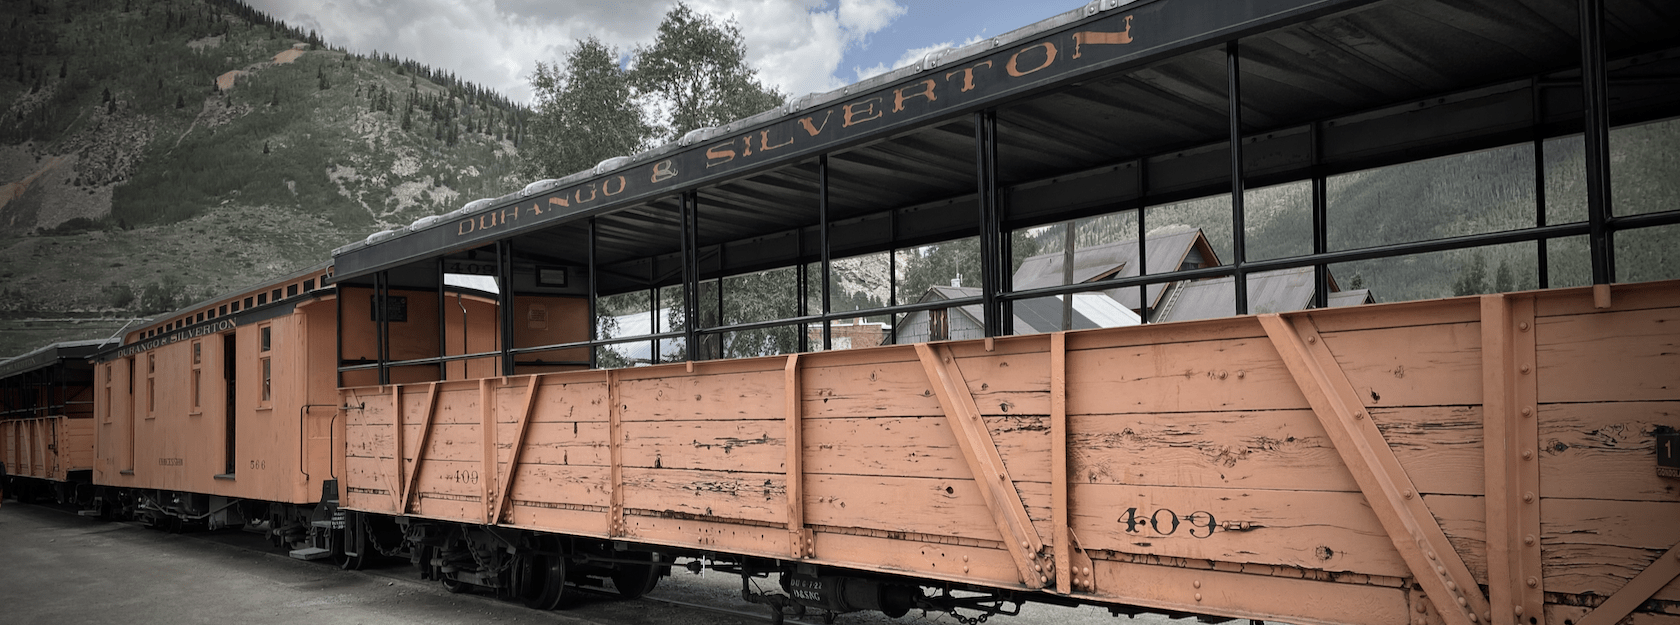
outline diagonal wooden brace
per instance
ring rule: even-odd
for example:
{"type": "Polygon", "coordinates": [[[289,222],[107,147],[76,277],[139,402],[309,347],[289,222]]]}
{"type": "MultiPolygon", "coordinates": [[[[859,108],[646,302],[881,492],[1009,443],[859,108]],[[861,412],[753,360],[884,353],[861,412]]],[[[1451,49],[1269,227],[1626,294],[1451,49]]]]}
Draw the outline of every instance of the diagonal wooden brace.
{"type": "MultiPolygon", "coordinates": [[[[429,386],[426,403],[427,407],[419,440],[414,452],[415,456],[413,466],[406,475],[400,499],[401,504],[397,512],[398,516],[408,514],[410,503],[414,494],[413,489],[416,480],[424,461],[435,416],[438,396],[438,382],[432,382],[429,386]]],[[[403,435],[400,421],[397,434],[400,440],[403,435]]],[[[399,458],[399,463],[404,459],[399,458]]]]}
{"type": "Polygon", "coordinates": [[[1680,575],[1680,544],[1677,544],[1653,562],[1643,571],[1591,612],[1577,621],[1577,625],[1613,625],[1621,621],[1680,575]]]}
{"type": "Polygon", "coordinates": [[[1055,573],[1054,560],[1030,520],[974,399],[949,349],[942,346],[936,349],[922,342],[916,345],[917,352],[973,476],[1000,532],[1005,548],[1016,563],[1024,584],[1031,589],[1043,588],[1050,584],[1055,573]]]}
{"type": "Polygon", "coordinates": [[[1448,625],[1487,625],[1490,615],[1488,601],[1417,491],[1375,424],[1370,419],[1355,389],[1322,340],[1310,315],[1293,315],[1287,319],[1276,314],[1258,315],[1258,318],[1375,513],[1417,581],[1448,625]]]}
{"type": "Polygon", "coordinates": [[[515,437],[507,464],[508,472],[500,481],[499,495],[493,500],[492,524],[499,523],[508,510],[510,498],[529,427],[540,387],[541,374],[534,374],[530,378],[523,409],[517,423],[515,437]]]}

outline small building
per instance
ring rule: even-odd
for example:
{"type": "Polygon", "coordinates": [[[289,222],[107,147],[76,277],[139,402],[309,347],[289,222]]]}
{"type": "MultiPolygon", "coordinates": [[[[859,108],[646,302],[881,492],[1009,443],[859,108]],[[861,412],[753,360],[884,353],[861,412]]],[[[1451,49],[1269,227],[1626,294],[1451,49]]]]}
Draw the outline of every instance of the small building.
{"type": "MultiPolygon", "coordinates": [[[[1074,293],[1071,307],[1063,296],[1019,300],[1012,304],[1015,335],[1137,325],[1147,316],[1151,324],[1235,315],[1233,276],[1147,285],[1147,307],[1139,305],[1140,290],[1136,286],[1074,293]]],[[[1015,291],[1139,276],[1137,239],[1076,249],[1070,272],[1064,251],[1028,257],[1014,275],[1012,285],[1015,291]]],[[[1315,293],[1314,269],[1307,267],[1246,274],[1250,313],[1284,312],[1311,308],[1315,293]]],[[[984,338],[981,306],[973,304],[911,313],[902,321],[894,338],[897,343],[984,338]]],[[[1146,241],[1148,273],[1162,273],[1217,266],[1221,264],[1201,229],[1185,228],[1154,233],[1146,241]]],[[[981,289],[954,285],[931,287],[917,302],[979,297],[981,289]]],[[[1342,292],[1331,277],[1330,307],[1366,304],[1375,301],[1367,288],[1342,292]]]]}

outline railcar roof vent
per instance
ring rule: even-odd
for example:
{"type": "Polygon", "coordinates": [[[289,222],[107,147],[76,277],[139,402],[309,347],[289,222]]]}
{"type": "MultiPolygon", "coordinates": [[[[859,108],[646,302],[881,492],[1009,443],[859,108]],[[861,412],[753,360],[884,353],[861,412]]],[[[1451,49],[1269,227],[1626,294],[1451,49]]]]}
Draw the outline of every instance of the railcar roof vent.
{"type": "Polygon", "coordinates": [[[400,229],[392,229],[388,230],[383,230],[369,235],[364,241],[367,245],[373,245],[378,243],[396,237],[402,230],[400,229]]]}
{"type": "Polygon", "coordinates": [[[681,146],[688,146],[710,137],[714,128],[710,127],[696,129],[684,134],[680,140],[681,146]]]}
{"type": "Polygon", "coordinates": [[[495,203],[495,198],[482,198],[468,203],[451,214],[463,214],[472,212],[489,206],[495,203]]]}
{"type": "Polygon", "coordinates": [[[420,218],[411,223],[408,229],[411,231],[416,231],[430,226],[444,219],[442,215],[433,215],[420,218]]]}
{"type": "Polygon", "coordinates": [[[523,196],[529,196],[554,187],[558,181],[557,179],[546,179],[533,182],[524,187],[520,193],[523,196]]]}
{"type": "Polygon", "coordinates": [[[602,161],[593,169],[593,173],[597,175],[603,174],[614,170],[624,166],[632,161],[632,157],[626,156],[620,156],[609,158],[602,161]]]}

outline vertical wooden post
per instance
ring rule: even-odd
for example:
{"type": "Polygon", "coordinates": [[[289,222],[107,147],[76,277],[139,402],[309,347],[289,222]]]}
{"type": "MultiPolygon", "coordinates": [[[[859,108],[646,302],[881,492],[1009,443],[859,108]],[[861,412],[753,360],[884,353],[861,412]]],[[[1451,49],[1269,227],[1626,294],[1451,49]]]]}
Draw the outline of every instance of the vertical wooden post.
{"type": "Polygon", "coordinates": [[[495,396],[495,378],[480,379],[481,445],[481,462],[480,477],[483,523],[487,525],[494,521],[491,500],[497,492],[496,483],[496,442],[497,438],[495,396]]]}
{"type": "Polygon", "coordinates": [[[404,468],[405,452],[403,389],[402,385],[394,385],[391,389],[393,410],[394,432],[393,436],[395,472],[390,495],[393,501],[394,514],[403,514],[402,502],[398,501],[399,491],[407,482],[404,468]]]}
{"type": "Polygon", "coordinates": [[[1069,490],[1067,464],[1067,444],[1068,440],[1065,332],[1055,332],[1050,335],[1051,464],[1052,470],[1052,509],[1056,592],[1067,595],[1072,592],[1071,555],[1069,520],[1069,490]]]}
{"type": "Polygon", "coordinates": [[[803,493],[803,449],[801,399],[799,380],[799,354],[789,354],[785,370],[786,460],[787,529],[789,533],[790,554],[794,558],[814,557],[814,534],[805,528],[803,493]]]}
{"type": "Polygon", "coordinates": [[[1492,625],[1529,625],[1529,619],[1543,619],[1543,579],[1540,548],[1538,421],[1534,300],[1529,296],[1494,295],[1481,296],[1481,323],[1484,390],[1483,415],[1486,497],[1489,596],[1492,625]]]}
{"type": "Polygon", "coordinates": [[[618,385],[618,376],[616,370],[609,370],[606,377],[609,418],[608,442],[610,462],[610,490],[608,518],[609,523],[608,536],[621,536],[625,534],[623,503],[624,499],[623,488],[622,436],[621,408],[618,385]]]}

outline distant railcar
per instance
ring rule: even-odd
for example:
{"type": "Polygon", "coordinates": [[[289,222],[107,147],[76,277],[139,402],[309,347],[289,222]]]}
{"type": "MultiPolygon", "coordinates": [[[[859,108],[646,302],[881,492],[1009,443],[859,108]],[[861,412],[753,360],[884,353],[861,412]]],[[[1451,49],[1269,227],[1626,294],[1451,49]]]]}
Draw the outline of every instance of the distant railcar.
{"type": "Polygon", "coordinates": [[[0,488],[24,501],[40,498],[69,501],[75,497],[78,486],[91,484],[94,459],[94,372],[87,359],[103,342],[98,340],[57,343],[0,363],[0,469],[0,478],[10,481],[0,488]]]}

